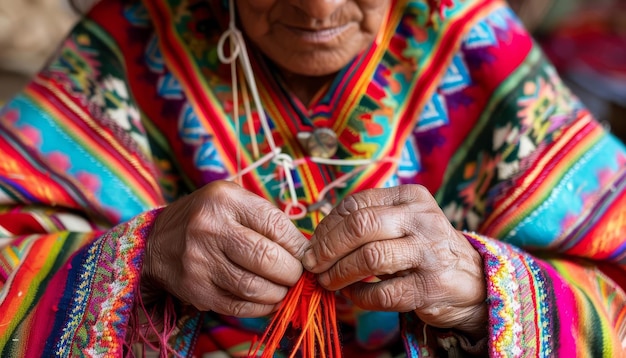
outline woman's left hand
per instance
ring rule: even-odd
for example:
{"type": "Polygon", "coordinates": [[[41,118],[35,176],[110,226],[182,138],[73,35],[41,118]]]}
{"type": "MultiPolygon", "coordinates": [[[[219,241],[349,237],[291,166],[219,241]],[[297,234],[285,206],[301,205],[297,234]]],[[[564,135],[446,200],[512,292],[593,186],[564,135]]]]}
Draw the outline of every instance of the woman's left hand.
{"type": "Polygon", "coordinates": [[[328,290],[339,290],[361,308],[378,311],[414,312],[426,323],[435,327],[459,329],[478,339],[487,332],[486,285],[481,256],[471,245],[461,232],[454,229],[434,199],[424,187],[417,185],[405,185],[391,188],[367,190],[347,197],[320,223],[311,239],[311,247],[302,260],[305,268],[318,275],[319,283],[328,290]],[[375,275],[382,281],[374,283],[366,283],[361,280],[375,275]]]}

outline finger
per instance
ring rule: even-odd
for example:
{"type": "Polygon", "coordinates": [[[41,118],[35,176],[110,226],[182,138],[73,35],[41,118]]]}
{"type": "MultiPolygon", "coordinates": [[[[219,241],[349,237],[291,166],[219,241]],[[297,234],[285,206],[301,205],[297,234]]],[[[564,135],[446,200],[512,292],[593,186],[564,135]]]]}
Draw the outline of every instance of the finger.
{"type": "Polygon", "coordinates": [[[414,202],[435,203],[434,199],[428,190],[424,187],[420,185],[415,185],[411,184],[385,188],[370,189],[355,193],[347,197],[331,212],[340,216],[346,216],[353,212],[366,207],[387,206],[397,206],[414,202]]]}
{"type": "Polygon", "coordinates": [[[318,277],[319,282],[325,289],[333,291],[338,290],[371,276],[379,276],[392,275],[404,271],[416,268],[419,263],[422,252],[417,246],[415,238],[403,238],[393,240],[375,241],[367,244],[343,258],[328,270],[322,273],[318,277]]]}
{"type": "Polygon", "coordinates": [[[360,208],[343,217],[333,228],[320,235],[317,230],[311,240],[310,253],[307,253],[306,258],[303,263],[308,270],[315,273],[320,273],[327,270],[337,262],[364,245],[375,241],[395,239],[407,236],[407,214],[404,206],[393,206],[383,207],[366,207],[360,208]],[[312,257],[315,262],[310,262],[312,257]]]}
{"type": "Polygon", "coordinates": [[[417,185],[404,185],[396,187],[373,189],[362,191],[351,195],[347,197],[336,207],[330,213],[317,227],[313,236],[323,236],[339,223],[347,216],[361,209],[369,207],[382,207],[399,206],[410,203],[424,203],[426,206],[431,205],[437,205],[434,199],[424,186],[417,185]]]}
{"type": "Polygon", "coordinates": [[[382,311],[409,312],[423,305],[423,291],[419,290],[421,285],[415,283],[417,275],[408,275],[403,277],[398,277],[387,280],[374,283],[358,282],[343,289],[341,293],[347,297],[357,306],[365,310],[382,311]]]}
{"type": "Polygon", "coordinates": [[[234,213],[236,220],[245,226],[257,232],[282,246],[294,257],[301,259],[309,243],[306,237],[302,234],[285,213],[280,210],[268,201],[238,186],[237,192],[240,194],[236,196],[238,208],[234,213]]]}
{"type": "Polygon", "coordinates": [[[483,277],[478,285],[468,276],[453,270],[447,270],[437,275],[422,274],[418,271],[403,271],[398,273],[392,278],[374,283],[358,282],[344,288],[340,292],[351,299],[358,307],[369,310],[395,311],[402,312],[415,311],[422,317],[437,317],[441,320],[448,319],[442,315],[448,310],[470,307],[482,304],[485,300],[486,290],[483,277]],[[476,296],[473,291],[481,291],[476,296]]]}
{"type": "Polygon", "coordinates": [[[303,270],[301,262],[286,249],[275,242],[256,232],[245,227],[241,227],[237,230],[233,230],[232,236],[224,240],[224,253],[231,261],[247,270],[263,277],[268,280],[280,285],[287,286],[294,286],[302,274],[303,270]]]}
{"type": "Polygon", "coordinates": [[[403,236],[408,232],[414,231],[416,223],[414,219],[417,215],[436,212],[443,214],[432,196],[422,185],[404,185],[396,187],[363,191],[352,195],[343,200],[318,226],[310,241],[311,245],[303,261],[304,266],[309,270],[316,273],[322,272],[353,250],[362,244],[378,239],[386,239],[403,236]]]}
{"type": "Polygon", "coordinates": [[[219,288],[229,293],[234,297],[241,300],[267,305],[273,305],[277,304],[284,299],[288,291],[287,287],[272,282],[262,277],[255,273],[243,269],[236,265],[231,263],[224,266],[222,272],[218,275],[213,275],[212,280],[213,284],[219,288]]]}
{"type": "Polygon", "coordinates": [[[212,308],[212,311],[224,315],[232,316],[240,318],[253,318],[265,316],[275,311],[278,305],[270,304],[262,304],[240,299],[236,296],[230,294],[228,291],[217,289],[215,301],[212,308]]]}
{"type": "Polygon", "coordinates": [[[311,240],[319,236],[323,237],[350,214],[364,208],[370,207],[387,206],[392,206],[402,204],[398,195],[398,188],[383,188],[381,189],[373,189],[367,190],[353,194],[347,197],[342,201],[332,210],[330,214],[325,217],[316,228],[311,240]]]}
{"type": "MultiPolygon", "coordinates": [[[[193,305],[201,311],[215,310],[215,306],[228,298],[233,298],[263,305],[274,305],[282,301],[287,293],[288,288],[265,279],[252,272],[248,271],[229,260],[221,251],[219,255],[212,255],[197,245],[186,251],[182,259],[182,264],[179,272],[171,272],[172,278],[172,291],[182,301],[193,305]],[[227,297],[223,297],[223,293],[227,293],[227,297]]],[[[199,240],[194,243],[205,243],[199,240]]]]}

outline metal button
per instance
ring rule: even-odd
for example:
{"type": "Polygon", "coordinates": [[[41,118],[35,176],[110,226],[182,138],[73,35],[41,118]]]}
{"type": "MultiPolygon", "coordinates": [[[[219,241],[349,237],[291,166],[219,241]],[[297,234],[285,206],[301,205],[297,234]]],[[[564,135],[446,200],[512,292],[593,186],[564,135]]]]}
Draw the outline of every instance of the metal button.
{"type": "Polygon", "coordinates": [[[327,159],[333,157],[337,151],[338,147],[338,138],[335,132],[328,128],[317,128],[312,132],[300,132],[297,137],[300,143],[309,156],[314,157],[326,158],[327,159]]]}

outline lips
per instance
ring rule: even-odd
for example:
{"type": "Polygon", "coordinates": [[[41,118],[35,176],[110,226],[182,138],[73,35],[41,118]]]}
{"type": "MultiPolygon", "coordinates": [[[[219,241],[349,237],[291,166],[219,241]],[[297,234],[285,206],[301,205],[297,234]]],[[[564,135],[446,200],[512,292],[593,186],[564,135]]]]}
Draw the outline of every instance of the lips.
{"type": "Polygon", "coordinates": [[[301,40],[305,42],[314,43],[318,44],[330,42],[339,37],[344,33],[351,27],[350,23],[344,25],[333,27],[329,27],[322,29],[303,28],[299,27],[285,25],[285,28],[301,40]]]}

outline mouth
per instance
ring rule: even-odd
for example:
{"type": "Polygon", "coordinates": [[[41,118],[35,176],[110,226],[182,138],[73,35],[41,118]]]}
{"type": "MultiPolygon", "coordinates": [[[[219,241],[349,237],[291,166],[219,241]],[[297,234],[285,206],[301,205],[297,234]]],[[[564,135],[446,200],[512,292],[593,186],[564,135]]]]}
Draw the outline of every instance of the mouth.
{"type": "Polygon", "coordinates": [[[285,28],[295,35],[300,39],[305,42],[317,44],[327,43],[339,37],[344,33],[351,27],[350,23],[343,25],[339,26],[320,29],[304,28],[292,26],[285,25],[285,28]]]}

